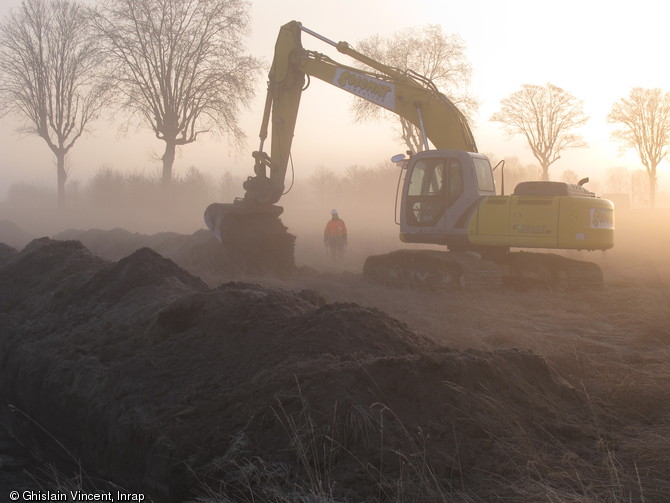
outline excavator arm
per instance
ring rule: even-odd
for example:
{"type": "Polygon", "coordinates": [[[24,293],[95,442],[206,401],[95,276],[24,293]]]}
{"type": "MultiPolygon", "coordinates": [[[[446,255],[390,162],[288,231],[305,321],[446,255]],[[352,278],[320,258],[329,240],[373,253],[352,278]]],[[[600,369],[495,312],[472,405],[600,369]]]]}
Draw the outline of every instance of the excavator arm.
{"type": "Polygon", "coordinates": [[[268,88],[260,132],[260,149],[252,154],[255,160],[253,177],[249,177],[244,184],[245,192],[244,202],[250,205],[272,205],[279,201],[284,191],[284,186],[300,99],[307,79],[313,77],[374,103],[406,119],[421,130],[427,150],[429,139],[437,149],[451,149],[477,152],[477,148],[471,131],[463,114],[447,97],[440,93],[430,80],[410,71],[405,72],[374,60],[354,50],[345,42],[336,43],[304,27],[298,21],[292,21],[281,27],[275,47],[274,59],[269,74],[268,88]],[[337,48],[339,52],[365,64],[375,71],[365,71],[338,63],[324,54],[303,49],[301,35],[303,31],[337,48]],[[265,153],[264,146],[270,126],[272,131],[270,154],[265,153]]]}

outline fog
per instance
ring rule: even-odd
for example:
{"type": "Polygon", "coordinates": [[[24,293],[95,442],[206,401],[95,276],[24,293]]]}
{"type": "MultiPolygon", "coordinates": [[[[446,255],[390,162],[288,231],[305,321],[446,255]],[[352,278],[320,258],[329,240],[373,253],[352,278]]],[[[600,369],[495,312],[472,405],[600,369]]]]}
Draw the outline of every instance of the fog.
{"type": "MultiPolygon", "coordinates": [[[[163,232],[190,234],[204,228],[203,211],[211,202],[230,202],[243,195],[242,178],[231,173],[215,178],[194,168],[179,176],[170,187],[162,187],[158,175],[124,174],[111,168],[98,171],[89,183],[81,185],[68,193],[67,206],[63,211],[56,211],[56,197],[52,188],[31,184],[15,184],[9,192],[5,202],[0,203],[0,221],[10,221],[23,231],[18,234],[5,228],[0,239],[17,248],[22,248],[31,238],[54,235],[68,229],[124,229],[133,233],[152,234],[163,232]]],[[[395,221],[396,203],[395,199],[399,168],[388,162],[381,162],[375,167],[351,166],[339,173],[320,167],[320,176],[304,177],[296,176],[290,189],[279,202],[284,209],[281,219],[289,232],[297,236],[295,253],[296,265],[312,267],[318,270],[338,272],[344,270],[360,273],[365,258],[369,255],[417,245],[406,245],[400,242],[395,221]],[[349,242],[343,264],[333,265],[328,259],[323,240],[323,230],[333,207],[348,226],[349,242]]],[[[668,228],[670,209],[621,208],[616,210],[615,248],[605,252],[568,252],[572,257],[598,262],[610,277],[635,273],[636,267],[655,267],[667,277],[670,243],[668,228]]],[[[509,170],[506,193],[510,193],[515,183],[514,170],[509,170]]],[[[517,176],[527,175],[526,171],[519,170],[517,176]]]]}
{"type": "MultiPolygon", "coordinates": [[[[10,220],[26,233],[23,238],[4,237],[14,248],[25,245],[28,237],[51,236],[68,229],[108,229],[119,228],[143,234],[166,232],[189,234],[205,227],[203,216],[205,208],[212,202],[230,202],[243,195],[242,178],[229,173],[216,179],[193,168],[176,179],[170,187],[161,186],[159,175],[125,174],[110,168],[98,171],[91,181],[69,191],[66,208],[61,211],[56,210],[56,194],[48,187],[32,184],[14,184],[7,195],[7,200],[0,204],[0,220],[10,220]]],[[[348,226],[350,246],[345,259],[345,267],[356,269],[361,267],[365,252],[391,248],[398,240],[398,228],[394,222],[395,200],[398,168],[387,163],[374,168],[350,167],[340,175],[321,167],[330,179],[319,184],[312,178],[296,177],[291,187],[278,204],[285,208],[281,218],[289,232],[297,236],[296,263],[310,266],[328,266],[323,239],[323,230],[333,208],[337,209],[348,226]]]]}

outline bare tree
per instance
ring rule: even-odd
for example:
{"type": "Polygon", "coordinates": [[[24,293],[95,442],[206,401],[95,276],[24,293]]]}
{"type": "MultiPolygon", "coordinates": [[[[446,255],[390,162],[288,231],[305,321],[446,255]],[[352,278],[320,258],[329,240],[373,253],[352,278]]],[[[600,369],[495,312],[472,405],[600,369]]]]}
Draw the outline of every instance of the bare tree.
{"type": "Polygon", "coordinates": [[[322,165],[319,165],[309,179],[309,185],[311,186],[318,196],[320,206],[324,207],[326,201],[330,202],[334,202],[340,189],[341,182],[337,175],[333,171],[326,168],[322,165]]]}
{"type": "Polygon", "coordinates": [[[625,193],[631,191],[632,187],[632,173],[626,166],[617,166],[615,167],[611,167],[606,170],[606,182],[608,191],[614,193],[625,193]]]}
{"type": "MultiPolygon", "coordinates": [[[[498,187],[507,194],[512,193],[517,184],[526,181],[530,181],[536,179],[540,169],[535,165],[528,164],[524,166],[517,156],[503,158],[504,164],[494,171],[494,176],[498,187]]],[[[487,154],[493,166],[497,166],[499,161],[495,156],[495,154],[487,154]]]]}
{"type": "MultiPolygon", "coordinates": [[[[467,93],[472,70],[465,53],[466,49],[465,43],[459,35],[444,33],[439,25],[428,25],[421,29],[404,30],[385,38],[375,35],[362,40],[358,45],[359,51],[376,60],[404,71],[411,70],[431,80],[466,116],[477,110],[477,101],[467,93]]],[[[416,152],[423,150],[423,143],[421,135],[415,126],[405,119],[392,114],[400,125],[400,136],[410,150],[416,152]]],[[[356,98],[352,108],[358,121],[376,119],[383,115],[388,116],[389,112],[371,102],[356,98]]]]}
{"type": "Polygon", "coordinates": [[[560,179],[561,179],[561,181],[568,183],[575,184],[582,178],[575,171],[571,169],[568,169],[562,172],[560,179]]]}
{"type": "MultiPolygon", "coordinates": [[[[645,204],[645,196],[644,194],[649,194],[649,178],[647,174],[644,170],[638,169],[632,172],[631,179],[631,185],[633,200],[633,206],[637,207],[645,204]]],[[[650,203],[647,200],[646,203],[650,203]]]]}
{"type": "Polygon", "coordinates": [[[227,133],[238,145],[245,137],[237,125],[240,109],[249,103],[254,94],[254,84],[261,67],[260,60],[243,54],[242,38],[248,27],[247,3],[242,0],[106,0],[95,19],[95,24],[105,38],[111,59],[115,62],[109,77],[121,93],[124,106],[131,111],[130,120],[136,119],[152,128],[157,138],[165,142],[165,150],[162,159],[162,177],[164,185],[170,183],[176,148],[196,141],[200,134],[212,131],[227,133]]]}
{"type": "Polygon", "coordinates": [[[624,149],[632,148],[636,149],[645,168],[649,179],[649,200],[651,208],[655,208],[655,199],[657,179],[657,167],[663,159],[667,156],[670,143],[670,94],[659,89],[653,89],[633,88],[628,98],[624,98],[614,104],[608,116],[608,122],[623,125],[622,129],[612,132],[613,138],[620,142],[624,149]]]}
{"type": "Polygon", "coordinates": [[[551,84],[544,87],[536,85],[523,85],[522,88],[501,101],[501,109],[491,117],[491,121],[500,122],[510,137],[520,134],[524,135],[534,155],[541,167],[543,180],[549,180],[548,170],[551,164],[558,160],[562,151],[566,149],[587,146],[581,137],[570,133],[571,129],[584,125],[588,119],[583,113],[582,102],[564,90],[551,84]]]}
{"type": "Polygon", "coordinates": [[[71,0],[24,0],[17,11],[12,11],[0,27],[0,92],[4,113],[13,113],[26,121],[19,131],[40,136],[56,157],[59,208],[65,205],[65,186],[67,175],[65,159],[67,154],[98,112],[105,100],[106,88],[96,77],[101,60],[99,46],[96,38],[92,36],[85,9],[81,4],[71,0]]]}
{"type": "Polygon", "coordinates": [[[242,186],[242,181],[237,179],[232,173],[230,169],[226,169],[222,175],[219,178],[216,186],[217,198],[224,201],[233,200],[239,187],[242,186]]]}

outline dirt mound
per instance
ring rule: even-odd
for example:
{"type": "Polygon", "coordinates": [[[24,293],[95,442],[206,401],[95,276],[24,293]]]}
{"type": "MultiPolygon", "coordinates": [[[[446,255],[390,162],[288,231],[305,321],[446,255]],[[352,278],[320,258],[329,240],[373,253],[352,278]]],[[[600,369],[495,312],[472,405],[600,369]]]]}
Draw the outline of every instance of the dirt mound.
{"type": "Polygon", "coordinates": [[[17,251],[16,249],[4,243],[0,243],[0,265],[9,258],[13,256],[17,251]]]}
{"type": "Polygon", "coordinates": [[[34,236],[24,230],[12,221],[6,220],[0,220],[0,243],[4,243],[14,248],[18,249],[22,248],[34,238],[34,236]]]}
{"type": "Polygon", "coordinates": [[[124,229],[118,228],[108,230],[96,229],[81,230],[75,229],[70,229],[56,234],[52,237],[57,240],[75,240],[79,241],[90,250],[97,255],[110,260],[117,261],[125,257],[140,248],[149,246],[149,241],[154,240],[152,244],[157,245],[158,239],[152,239],[151,235],[130,232],[124,229]]]}
{"type": "Polygon", "coordinates": [[[48,307],[53,299],[63,295],[85,283],[91,275],[106,266],[108,262],[94,255],[78,241],[58,241],[47,238],[40,238],[31,242],[21,252],[11,256],[0,269],[0,307],[8,312],[12,310],[30,316],[31,311],[48,307]]]}
{"type": "Polygon", "coordinates": [[[3,413],[15,432],[52,457],[63,453],[55,438],[88,469],[127,488],[143,491],[159,501],[184,501],[211,486],[231,498],[278,501],[278,489],[292,496],[326,494],[346,500],[433,501],[439,492],[486,497],[515,493],[518,484],[527,482],[529,455],[536,462],[559,465],[564,456],[574,456],[575,465],[593,455],[596,436],[575,419],[587,413],[582,397],[550,370],[543,359],[528,352],[509,350],[492,353],[451,351],[411,331],[407,326],[380,311],[349,303],[325,304],[314,291],[293,292],[232,281],[212,290],[171,261],[144,247],[114,264],[96,257],[78,242],[43,239],[33,242],[0,268],[0,306],[8,318],[0,340],[0,393],[3,404],[11,403],[25,415],[3,413]]]}
{"type": "Polygon", "coordinates": [[[166,297],[165,285],[169,283],[172,287],[171,295],[187,293],[190,289],[197,290],[206,288],[205,284],[182,269],[170,260],[163,257],[150,248],[144,247],[134,252],[130,255],[98,273],[82,288],[74,292],[73,297],[101,302],[113,303],[121,301],[124,297],[132,293],[138,288],[144,291],[140,293],[145,295],[144,290],[162,289],[162,297],[166,297]]]}
{"type": "Polygon", "coordinates": [[[147,247],[172,260],[191,273],[205,279],[212,285],[256,274],[284,275],[294,271],[293,250],[295,238],[286,232],[286,228],[278,222],[279,228],[264,229],[266,233],[254,232],[252,227],[237,229],[237,239],[229,239],[226,246],[222,245],[210,231],[202,229],[190,235],[166,232],[151,235],[131,232],[121,229],[103,230],[99,229],[79,230],[72,229],[56,234],[53,238],[63,240],[78,240],[94,253],[109,260],[117,261],[143,247],[147,247]]]}

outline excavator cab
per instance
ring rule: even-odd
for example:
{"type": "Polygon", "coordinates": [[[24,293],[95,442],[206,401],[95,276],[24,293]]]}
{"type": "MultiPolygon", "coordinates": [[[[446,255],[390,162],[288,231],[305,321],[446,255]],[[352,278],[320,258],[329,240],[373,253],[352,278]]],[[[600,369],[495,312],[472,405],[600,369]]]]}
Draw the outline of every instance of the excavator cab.
{"type": "Polygon", "coordinates": [[[463,247],[466,243],[467,233],[467,217],[481,197],[496,195],[496,190],[492,170],[488,159],[484,155],[457,150],[429,150],[413,155],[405,165],[405,172],[400,209],[400,237],[403,242],[445,244],[453,248],[463,247]]]}
{"type": "Polygon", "coordinates": [[[572,249],[579,250],[605,250],[613,247],[614,225],[614,208],[610,201],[600,198],[580,185],[560,182],[538,181],[520,183],[511,196],[497,195],[492,169],[487,157],[481,154],[456,150],[428,150],[412,156],[404,165],[405,174],[400,205],[400,238],[403,242],[447,245],[451,250],[504,251],[510,248],[572,249]]]}

